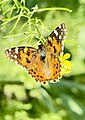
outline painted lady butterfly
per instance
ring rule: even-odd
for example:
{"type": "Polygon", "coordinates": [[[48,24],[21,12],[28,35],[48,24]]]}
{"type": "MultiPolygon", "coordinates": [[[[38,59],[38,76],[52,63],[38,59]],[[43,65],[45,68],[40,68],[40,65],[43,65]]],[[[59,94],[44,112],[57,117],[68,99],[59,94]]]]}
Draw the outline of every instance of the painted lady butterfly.
{"type": "Polygon", "coordinates": [[[42,44],[38,46],[38,49],[31,47],[24,46],[11,48],[12,49],[8,49],[5,51],[7,58],[15,62],[16,62],[26,68],[27,72],[34,78],[35,78],[36,81],[45,83],[49,81],[50,83],[50,81],[57,82],[60,77],[61,79],[62,73],[62,67],[61,63],[60,58],[59,58],[61,54],[63,51],[64,44],[64,40],[66,36],[66,27],[64,23],[62,24],[55,29],[49,36],[46,43],[43,46],[42,44]]]}

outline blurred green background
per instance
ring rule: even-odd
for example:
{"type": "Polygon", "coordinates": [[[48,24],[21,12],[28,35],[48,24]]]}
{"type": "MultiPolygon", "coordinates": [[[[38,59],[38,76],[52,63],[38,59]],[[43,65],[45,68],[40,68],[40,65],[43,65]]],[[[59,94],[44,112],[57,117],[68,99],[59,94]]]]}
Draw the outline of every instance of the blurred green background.
{"type": "MultiPolygon", "coordinates": [[[[85,120],[85,0],[29,0],[6,0],[0,0],[0,120],[69,120],[85,120]],[[54,28],[55,28],[62,23],[65,23],[67,27],[67,37],[65,41],[65,51],[63,52],[69,52],[71,55],[72,68],[72,72],[70,74],[63,76],[59,83],[51,83],[47,85],[43,85],[36,83],[34,79],[30,77],[22,67],[15,64],[15,63],[8,61],[5,55],[4,50],[15,46],[25,45],[30,46],[34,46],[38,40],[39,39],[35,39],[35,34],[37,29],[39,30],[43,37],[47,37],[54,28]],[[57,10],[53,10],[41,12],[37,12],[33,14],[33,15],[29,17],[30,9],[31,11],[33,10],[35,6],[41,8],[47,8],[58,7],[67,8],[72,10],[72,12],[57,10]],[[20,15],[21,11],[20,10],[21,8],[25,9],[24,8],[23,6],[27,7],[29,11],[27,12],[29,19],[24,16],[18,21],[15,18],[12,22],[11,19],[15,16],[20,15]],[[11,22],[6,23],[6,20],[8,20],[11,22]],[[49,31],[44,30],[44,29],[48,28],[49,31]],[[40,26],[44,26],[43,30],[40,26]],[[11,31],[12,27],[14,29],[11,31]],[[21,30],[22,25],[23,29],[21,30]],[[3,25],[4,27],[2,30],[3,25]],[[5,23],[5,27],[4,24],[3,23],[5,23]],[[29,22],[26,21],[28,20],[29,22]],[[37,23],[38,20],[38,25],[37,23]],[[16,27],[15,25],[16,22],[16,27]]],[[[26,10],[25,12],[22,14],[25,14],[26,10]]]]}

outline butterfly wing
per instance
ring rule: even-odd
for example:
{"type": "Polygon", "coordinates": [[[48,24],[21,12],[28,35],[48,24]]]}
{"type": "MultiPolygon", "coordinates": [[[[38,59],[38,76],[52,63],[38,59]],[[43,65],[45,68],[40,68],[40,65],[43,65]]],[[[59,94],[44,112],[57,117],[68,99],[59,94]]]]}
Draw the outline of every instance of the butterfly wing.
{"type": "Polygon", "coordinates": [[[47,40],[46,47],[46,54],[48,62],[50,74],[50,80],[52,80],[54,82],[58,81],[59,77],[60,79],[62,75],[62,67],[61,62],[59,57],[62,52],[63,52],[64,46],[64,40],[66,36],[66,27],[64,23],[62,24],[55,29],[49,36],[47,40]]]}
{"type": "Polygon", "coordinates": [[[33,63],[32,63],[37,56],[37,49],[30,47],[25,47],[21,46],[23,47],[16,47],[9,49],[8,48],[5,52],[8,59],[17,63],[21,65],[27,69],[31,69],[30,68],[33,63]]]}
{"type": "Polygon", "coordinates": [[[47,45],[46,45],[50,51],[51,52],[57,55],[57,56],[60,55],[60,52],[61,54],[64,48],[64,40],[66,36],[66,27],[64,23],[62,24],[55,29],[49,36],[47,40],[47,44],[46,42],[47,45]]]}

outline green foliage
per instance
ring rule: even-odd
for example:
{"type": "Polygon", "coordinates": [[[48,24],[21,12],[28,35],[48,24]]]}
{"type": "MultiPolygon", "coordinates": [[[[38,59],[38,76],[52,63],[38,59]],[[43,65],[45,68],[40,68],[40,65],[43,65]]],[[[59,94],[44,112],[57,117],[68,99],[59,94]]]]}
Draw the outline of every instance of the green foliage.
{"type": "MultiPolygon", "coordinates": [[[[9,0],[5,1],[5,0],[4,1],[0,3],[1,4],[1,8],[4,16],[3,23],[1,25],[3,30],[4,27],[6,29],[7,26],[11,24],[12,25],[8,30],[8,31],[11,35],[5,36],[5,38],[12,37],[16,37],[16,36],[20,37],[19,43],[23,41],[23,40],[27,40],[28,44],[31,44],[29,43],[33,41],[31,40],[35,38],[43,42],[45,40],[43,36],[41,35],[43,35],[43,31],[49,31],[45,26],[41,20],[36,17],[33,17],[35,13],[39,13],[44,11],[55,10],[63,10],[71,12],[71,10],[66,8],[57,7],[56,9],[56,7],[52,8],[45,8],[39,9],[37,5],[34,8],[33,6],[31,10],[26,7],[25,6],[25,2],[24,0],[20,2],[16,1],[18,0],[10,1],[12,0],[8,1],[9,0]],[[15,29],[18,29],[15,27],[19,27],[18,30],[19,28],[18,32],[20,33],[15,34],[11,34],[15,29]],[[22,25],[21,20],[22,19],[24,20],[22,25]],[[26,35],[26,36],[24,35],[25,33],[26,35]]],[[[39,44],[39,41],[38,42],[39,44]]]]}
{"type": "Polygon", "coordinates": [[[43,1],[31,0],[27,1],[23,0],[0,0],[0,7],[1,10],[0,15],[0,25],[1,23],[0,38],[1,43],[0,50],[0,105],[0,120],[49,120],[77,120],[85,120],[85,53],[84,55],[85,49],[84,35],[85,27],[85,19],[84,15],[85,11],[85,4],[84,0],[70,0],[72,1],[66,0],[63,3],[63,0],[43,1]],[[68,75],[64,76],[59,83],[44,85],[39,84],[34,81],[34,79],[27,75],[25,71],[19,66],[7,60],[4,54],[4,50],[11,47],[15,46],[26,45],[33,46],[37,47],[40,41],[45,42],[45,37],[50,34],[54,27],[63,22],[65,22],[67,26],[68,34],[67,38],[65,41],[65,53],[70,52],[71,54],[72,68],[72,72],[68,75]],[[69,8],[73,9],[73,13],[69,13],[72,11],[69,8]]]}

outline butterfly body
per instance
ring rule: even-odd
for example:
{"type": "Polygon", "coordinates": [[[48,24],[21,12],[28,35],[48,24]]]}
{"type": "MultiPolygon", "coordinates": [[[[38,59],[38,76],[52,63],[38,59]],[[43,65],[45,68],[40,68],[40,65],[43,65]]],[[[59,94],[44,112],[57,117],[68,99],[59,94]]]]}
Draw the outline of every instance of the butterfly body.
{"type": "Polygon", "coordinates": [[[49,81],[53,81],[54,82],[58,81],[59,77],[60,79],[62,75],[61,73],[62,69],[61,65],[62,66],[61,62],[59,57],[62,52],[63,52],[64,40],[64,39],[66,35],[66,29],[65,24],[62,24],[54,30],[49,36],[46,43],[43,45],[39,45],[38,49],[36,49],[32,47],[28,47],[24,46],[11,48],[12,49],[7,49],[5,52],[8,58],[9,59],[15,62],[16,62],[26,68],[27,72],[34,78],[35,78],[36,81],[45,83],[49,81]]]}

